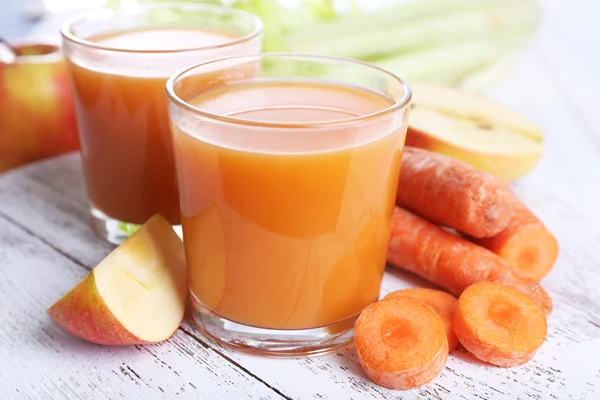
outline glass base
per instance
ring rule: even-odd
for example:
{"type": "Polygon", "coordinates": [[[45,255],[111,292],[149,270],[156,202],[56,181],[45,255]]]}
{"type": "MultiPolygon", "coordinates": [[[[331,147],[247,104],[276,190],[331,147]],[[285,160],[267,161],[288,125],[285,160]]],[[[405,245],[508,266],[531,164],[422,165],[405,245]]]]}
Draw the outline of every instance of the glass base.
{"type": "Polygon", "coordinates": [[[282,330],[258,328],[237,323],[226,319],[212,312],[203,306],[193,294],[191,294],[194,321],[201,332],[222,344],[254,354],[283,357],[313,355],[320,354],[332,351],[349,343],[353,337],[353,328],[358,315],[325,327],[301,330],[282,330]]]}
{"type": "MultiPolygon", "coordinates": [[[[116,245],[120,245],[140,227],[140,225],[117,220],[109,217],[99,210],[92,207],[91,210],[91,223],[93,229],[97,235],[111,243],[116,245]]],[[[182,229],[180,225],[173,226],[174,230],[179,237],[182,238],[182,229]]]]}

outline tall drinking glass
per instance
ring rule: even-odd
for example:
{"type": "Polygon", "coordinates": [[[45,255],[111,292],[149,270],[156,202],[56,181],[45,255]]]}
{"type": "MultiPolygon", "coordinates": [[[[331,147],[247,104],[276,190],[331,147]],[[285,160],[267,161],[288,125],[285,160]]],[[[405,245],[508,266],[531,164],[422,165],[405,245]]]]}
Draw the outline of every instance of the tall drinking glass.
{"type": "Polygon", "coordinates": [[[179,201],[168,122],[165,84],[170,75],[187,66],[201,61],[238,54],[260,52],[263,25],[258,18],[248,13],[230,8],[202,4],[156,3],[125,8],[96,10],[66,23],[62,29],[63,42],[72,86],[81,145],[82,162],[94,229],[99,235],[116,244],[127,238],[130,224],[142,224],[154,214],[160,213],[173,225],[180,225],[179,201]]]}
{"type": "Polygon", "coordinates": [[[181,203],[183,233],[188,269],[188,279],[196,322],[201,330],[224,343],[261,353],[284,355],[319,353],[345,344],[351,337],[354,322],[361,311],[378,298],[385,262],[402,152],[405,140],[410,90],[400,78],[380,68],[356,61],[321,56],[266,53],[255,55],[234,56],[199,64],[173,76],[167,83],[170,119],[181,203]],[[214,76],[226,77],[223,81],[213,80],[214,76]]]}

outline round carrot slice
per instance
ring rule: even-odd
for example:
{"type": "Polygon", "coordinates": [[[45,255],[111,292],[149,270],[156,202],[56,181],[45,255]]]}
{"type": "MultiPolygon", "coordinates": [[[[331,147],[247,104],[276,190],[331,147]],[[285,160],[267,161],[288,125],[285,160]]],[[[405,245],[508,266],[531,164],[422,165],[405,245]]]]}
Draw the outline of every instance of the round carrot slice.
{"type": "Polygon", "coordinates": [[[448,346],[443,322],[434,309],[425,303],[408,297],[401,297],[372,303],[361,313],[355,325],[354,341],[360,363],[367,377],[375,383],[389,389],[408,389],[425,384],[437,377],[445,365],[448,355],[448,346]]]}
{"type": "Polygon", "coordinates": [[[389,293],[383,298],[386,300],[401,297],[410,297],[424,302],[433,308],[440,316],[444,324],[448,343],[449,351],[452,352],[458,345],[458,340],[454,332],[453,325],[455,308],[457,300],[454,296],[444,291],[425,288],[409,288],[407,289],[397,290],[389,293]]]}
{"type": "Polygon", "coordinates": [[[501,367],[511,367],[521,365],[532,359],[536,351],[543,343],[547,334],[547,324],[545,314],[542,308],[529,297],[513,287],[491,282],[479,282],[468,287],[460,296],[457,303],[454,322],[454,330],[461,344],[476,357],[482,360],[501,367]]]}

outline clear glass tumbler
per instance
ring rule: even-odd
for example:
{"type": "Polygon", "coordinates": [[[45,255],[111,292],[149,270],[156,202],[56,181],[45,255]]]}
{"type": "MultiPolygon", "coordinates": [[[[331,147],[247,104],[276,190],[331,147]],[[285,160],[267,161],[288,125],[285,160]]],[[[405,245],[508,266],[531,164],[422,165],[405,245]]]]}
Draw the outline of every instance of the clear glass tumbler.
{"type": "Polygon", "coordinates": [[[223,343],[259,353],[274,355],[292,355],[318,353],[341,346],[351,340],[353,323],[364,307],[378,299],[384,269],[402,152],[404,146],[411,93],[406,83],[392,73],[368,64],[351,60],[309,55],[265,53],[230,57],[199,64],[171,77],[167,84],[170,119],[181,203],[183,234],[194,317],[200,329],[223,343]]]}
{"type": "Polygon", "coordinates": [[[62,29],[64,47],[74,99],[86,186],[91,208],[93,227],[98,234],[113,243],[118,244],[128,237],[131,226],[142,224],[154,214],[160,213],[174,226],[180,225],[180,209],[168,122],[165,84],[170,76],[189,65],[208,60],[238,54],[258,53],[261,49],[262,23],[256,16],[236,9],[203,4],[171,3],[155,3],[124,8],[95,10],[65,23],[62,29]]]}

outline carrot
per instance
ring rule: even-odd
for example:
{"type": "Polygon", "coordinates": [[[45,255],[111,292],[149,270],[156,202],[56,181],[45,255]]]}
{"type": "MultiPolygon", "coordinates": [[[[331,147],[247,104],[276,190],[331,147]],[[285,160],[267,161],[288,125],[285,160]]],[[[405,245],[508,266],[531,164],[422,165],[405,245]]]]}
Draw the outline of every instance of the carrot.
{"type": "Polygon", "coordinates": [[[409,389],[429,382],[439,375],[448,358],[448,346],[443,322],[435,310],[425,303],[408,297],[403,297],[373,303],[363,310],[355,324],[354,341],[359,361],[367,377],[375,383],[389,389],[409,389]]]}
{"type": "Polygon", "coordinates": [[[484,237],[496,235],[508,225],[511,217],[511,209],[508,200],[511,191],[493,175],[475,169],[466,163],[451,157],[421,149],[406,147],[401,161],[401,172],[397,191],[396,204],[418,214],[431,221],[475,237],[484,237]]]}
{"type": "Polygon", "coordinates": [[[383,298],[386,300],[402,297],[410,297],[424,302],[433,308],[441,318],[444,324],[448,343],[449,351],[453,351],[458,346],[458,340],[453,329],[453,323],[455,307],[457,300],[454,296],[444,291],[425,288],[411,288],[393,291],[389,293],[383,298]]]}
{"type": "Polygon", "coordinates": [[[532,359],[536,351],[543,343],[547,334],[547,324],[545,314],[530,298],[514,288],[505,285],[489,282],[479,282],[468,287],[459,298],[455,314],[454,329],[462,345],[477,358],[495,365],[503,367],[511,367],[521,365],[532,359]]]}
{"type": "Polygon", "coordinates": [[[487,238],[470,238],[476,243],[495,253],[525,274],[536,280],[540,280],[550,271],[558,256],[559,247],[556,238],[549,232],[541,221],[522,203],[515,197],[512,203],[512,218],[508,226],[497,235],[487,238]]]}
{"type": "Polygon", "coordinates": [[[552,302],[550,297],[537,281],[521,273],[494,253],[463,238],[446,231],[440,227],[399,207],[395,207],[393,217],[390,241],[388,248],[387,259],[390,264],[416,274],[444,288],[454,295],[458,296],[471,284],[482,281],[491,281],[512,286],[529,296],[549,313],[552,309],[552,302]]]}

